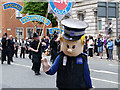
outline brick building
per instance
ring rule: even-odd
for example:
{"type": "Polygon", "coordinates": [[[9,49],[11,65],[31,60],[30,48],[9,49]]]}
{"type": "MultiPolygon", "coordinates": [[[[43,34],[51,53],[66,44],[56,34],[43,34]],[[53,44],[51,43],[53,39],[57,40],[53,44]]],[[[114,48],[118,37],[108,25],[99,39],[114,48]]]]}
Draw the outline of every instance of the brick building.
{"type": "MultiPolygon", "coordinates": [[[[31,22],[27,22],[26,24],[22,24],[19,19],[27,15],[24,15],[20,14],[20,12],[18,10],[14,9],[9,9],[3,10],[3,4],[8,2],[8,0],[4,0],[4,3],[3,1],[1,2],[0,0],[0,12],[3,14],[0,14],[0,29],[2,32],[0,33],[0,37],[2,37],[3,33],[7,32],[9,36],[10,35],[13,35],[13,37],[17,37],[19,39],[20,37],[20,39],[32,36],[33,32],[34,32],[36,31],[35,28],[35,24],[31,22]]],[[[15,2],[23,6],[22,0],[11,0],[11,2],[15,2]]],[[[43,28],[43,24],[39,25],[37,25],[37,29],[38,29],[37,31],[42,31],[43,28]]],[[[52,26],[52,24],[48,25],[50,26],[45,26],[45,31],[48,30],[47,28],[51,28],[52,26]]],[[[47,32],[43,32],[45,33],[47,32]]],[[[9,1],[10,3],[10,0],[9,1]]]]}

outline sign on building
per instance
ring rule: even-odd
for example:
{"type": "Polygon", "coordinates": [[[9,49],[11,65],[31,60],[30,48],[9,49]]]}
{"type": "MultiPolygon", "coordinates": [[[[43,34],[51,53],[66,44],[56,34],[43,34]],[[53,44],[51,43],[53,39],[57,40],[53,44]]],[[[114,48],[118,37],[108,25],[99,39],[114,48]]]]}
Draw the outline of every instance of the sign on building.
{"type": "Polygon", "coordinates": [[[7,31],[11,31],[10,27],[9,29],[8,27],[7,31]]]}
{"type": "Polygon", "coordinates": [[[60,34],[64,31],[58,28],[49,28],[49,33],[52,34],[56,31],[56,33],[57,31],[59,35],[60,34]]]}
{"type": "Polygon", "coordinates": [[[20,21],[24,24],[30,21],[37,21],[42,22],[46,24],[47,26],[52,22],[50,20],[42,16],[38,15],[30,15],[26,16],[20,19],[20,21]]]}
{"type": "Polygon", "coordinates": [[[19,4],[12,2],[8,3],[3,4],[4,11],[5,10],[11,8],[13,8],[20,11],[24,8],[19,4]]]}

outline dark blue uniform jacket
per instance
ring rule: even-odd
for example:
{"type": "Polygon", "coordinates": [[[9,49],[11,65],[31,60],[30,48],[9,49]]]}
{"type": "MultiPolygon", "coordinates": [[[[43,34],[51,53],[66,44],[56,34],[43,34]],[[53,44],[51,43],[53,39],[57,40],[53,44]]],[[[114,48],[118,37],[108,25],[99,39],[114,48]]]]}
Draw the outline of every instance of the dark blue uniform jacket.
{"type": "Polygon", "coordinates": [[[67,56],[67,60],[66,65],[63,65],[64,61],[63,62],[63,57],[66,56],[63,52],[60,52],[56,58],[55,61],[49,70],[49,71],[46,72],[46,74],[51,75],[55,74],[57,71],[57,87],[60,88],[92,88],[92,85],[90,75],[89,68],[87,62],[87,55],[83,53],[79,55],[76,57],[71,57],[67,56]]]}

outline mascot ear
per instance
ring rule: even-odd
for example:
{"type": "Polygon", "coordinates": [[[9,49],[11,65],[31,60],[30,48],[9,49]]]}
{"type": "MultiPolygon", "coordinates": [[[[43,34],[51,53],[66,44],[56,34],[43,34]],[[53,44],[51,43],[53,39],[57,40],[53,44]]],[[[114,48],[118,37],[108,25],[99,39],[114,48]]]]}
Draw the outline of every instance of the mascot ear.
{"type": "Polygon", "coordinates": [[[85,42],[85,36],[84,34],[81,38],[81,43],[84,44],[85,42]]]}

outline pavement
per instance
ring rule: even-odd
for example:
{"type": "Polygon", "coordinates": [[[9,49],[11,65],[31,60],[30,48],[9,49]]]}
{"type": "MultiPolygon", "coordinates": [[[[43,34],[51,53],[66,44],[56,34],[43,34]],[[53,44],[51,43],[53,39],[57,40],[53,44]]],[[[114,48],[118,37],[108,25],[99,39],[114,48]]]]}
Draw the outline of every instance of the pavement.
{"type": "MultiPolygon", "coordinates": [[[[32,63],[30,59],[28,59],[28,55],[26,55],[26,59],[16,58],[14,56],[14,61],[11,65],[7,65],[6,62],[2,65],[0,64],[0,83],[0,87],[5,88],[56,88],[56,74],[52,76],[48,75],[45,74],[41,68],[41,75],[39,76],[35,76],[33,71],[31,70],[32,64],[32,63]]],[[[115,59],[113,61],[109,61],[107,60],[105,54],[103,58],[104,59],[99,59],[97,55],[96,57],[95,54],[93,58],[88,57],[88,62],[93,85],[96,88],[118,88],[119,85],[120,87],[120,81],[119,83],[120,77],[119,78],[120,71],[120,63],[116,60],[116,57],[114,57],[115,59]]],[[[48,56],[44,56],[49,60],[50,60],[50,57],[48,56]]]]}

